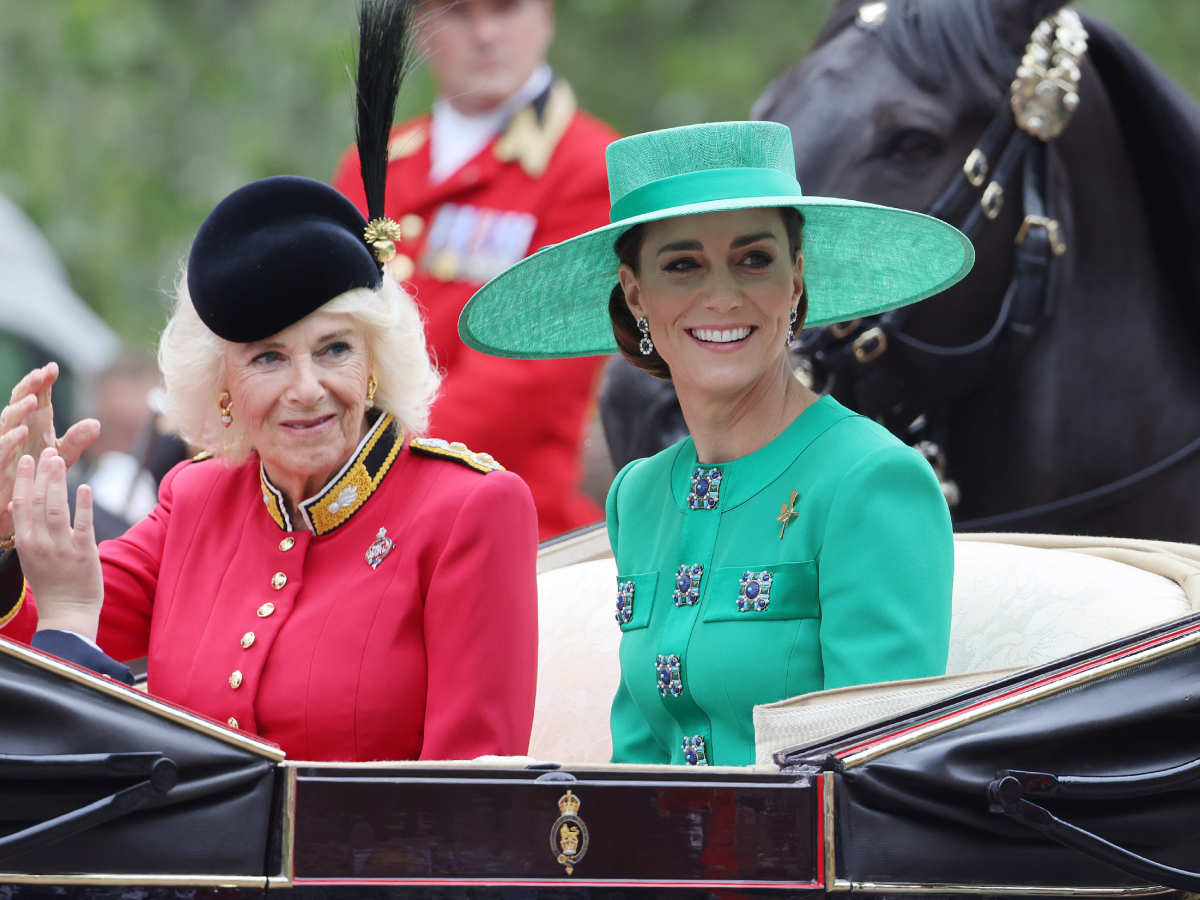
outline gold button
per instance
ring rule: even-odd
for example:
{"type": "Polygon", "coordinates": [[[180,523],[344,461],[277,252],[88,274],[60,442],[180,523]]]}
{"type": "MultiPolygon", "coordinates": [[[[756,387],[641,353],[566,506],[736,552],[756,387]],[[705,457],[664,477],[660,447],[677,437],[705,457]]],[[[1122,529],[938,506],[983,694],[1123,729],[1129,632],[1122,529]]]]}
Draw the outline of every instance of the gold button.
{"type": "Polygon", "coordinates": [[[228,680],[231,688],[236,689],[241,686],[243,678],[242,674],[239,670],[235,670],[230,676],[228,680]]]}
{"type": "Polygon", "coordinates": [[[249,648],[255,642],[255,635],[253,631],[248,631],[241,637],[240,644],[243,649],[249,648]]]}
{"type": "Polygon", "coordinates": [[[393,277],[399,281],[407,281],[413,274],[415,270],[415,266],[413,260],[408,256],[404,254],[399,254],[389,263],[388,268],[393,277]]]}
{"type": "Polygon", "coordinates": [[[264,618],[269,616],[274,612],[275,608],[273,603],[268,602],[259,607],[257,611],[257,616],[264,618]]]}
{"type": "Polygon", "coordinates": [[[280,541],[279,546],[280,551],[286,552],[293,548],[295,544],[295,539],[289,536],[280,541]]]}
{"type": "Polygon", "coordinates": [[[283,572],[278,572],[271,578],[271,584],[275,590],[280,590],[287,584],[287,577],[283,572]]]}
{"type": "Polygon", "coordinates": [[[398,223],[404,239],[413,240],[418,239],[423,232],[424,226],[424,222],[420,216],[410,213],[401,217],[398,223]]]}
{"type": "Polygon", "coordinates": [[[231,727],[236,729],[240,727],[235,717],[229,717],[227,720],[227,724],[231,727]]]}

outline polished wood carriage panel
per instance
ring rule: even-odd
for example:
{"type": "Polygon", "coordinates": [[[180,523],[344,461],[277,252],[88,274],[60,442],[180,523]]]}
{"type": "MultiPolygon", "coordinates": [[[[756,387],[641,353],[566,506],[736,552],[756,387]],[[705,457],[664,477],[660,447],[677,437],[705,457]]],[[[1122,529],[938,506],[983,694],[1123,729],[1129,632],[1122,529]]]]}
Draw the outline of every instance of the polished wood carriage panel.
{"type": "Polygon", "coordinates": [[[295,884],[360,882],[366,884],[504,884],[601,886],[784,887],[795,890],[819,888],[823,865],[820,791],[803,775],[724,770],[624,771],[617,769],[574,771],[337,767],[302,767],[298,768],[295,837],[295,884]],[[587,849],[573,857],[562,852],[562,824],[575,831],[573,847],[587,849]],[[573,808],[576,822],[563,820],[573,808]]]}

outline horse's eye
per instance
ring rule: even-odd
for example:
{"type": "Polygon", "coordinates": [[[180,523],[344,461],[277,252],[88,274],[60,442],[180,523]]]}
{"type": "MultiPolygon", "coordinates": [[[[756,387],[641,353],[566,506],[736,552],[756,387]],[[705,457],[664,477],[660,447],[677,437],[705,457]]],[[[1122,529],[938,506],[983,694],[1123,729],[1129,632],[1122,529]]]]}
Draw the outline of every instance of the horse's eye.
{"type": "Polygon", "coordinates": [[[914,162],[920,162],[942,153],[942,143],[938,137],[926,131],[915,129],[908,129],[898,133],[892,140],[888,150],[888,155],[894,158],[914,162]]]}

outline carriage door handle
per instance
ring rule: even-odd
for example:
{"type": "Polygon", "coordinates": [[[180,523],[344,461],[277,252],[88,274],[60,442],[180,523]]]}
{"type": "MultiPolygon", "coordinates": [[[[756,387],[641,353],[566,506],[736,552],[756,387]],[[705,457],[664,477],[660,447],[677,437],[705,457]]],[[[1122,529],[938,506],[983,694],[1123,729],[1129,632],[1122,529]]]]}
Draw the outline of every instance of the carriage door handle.
{"type": "Polygon", "coordinates": [[[58,780],[143,777],[143,781],[82,807],[0,838],[0,861],[37,849],[133,812],[168,793],[178,783],[179,771],[174,761],[157,752],[139,753],[87,754],[34,756],[0,754],[0,778],[19,778],[25,780],[58,780]]]}
{"type": "Polygon", "coordinates": [[[1120,799],[1144,796],[1192,787],[1200,782],[1200,759],[1170,769],[1124,776],[1057,776],[1052,774],[1003,769],[986,789],[992,812],[1003,814],[1061,844],[1152,883],[1188,892],[1200,892],[1200,874],[1163,865],[1134,853],[1059,818],[1043,807],[1030,801],[1028,796],[1079,799],[1120,799]]]}

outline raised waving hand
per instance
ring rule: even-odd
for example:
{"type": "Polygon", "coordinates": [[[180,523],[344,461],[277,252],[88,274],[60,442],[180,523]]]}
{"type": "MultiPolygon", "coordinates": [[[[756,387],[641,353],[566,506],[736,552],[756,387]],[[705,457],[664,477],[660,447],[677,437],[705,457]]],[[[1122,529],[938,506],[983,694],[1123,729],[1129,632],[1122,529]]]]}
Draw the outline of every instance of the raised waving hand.
{"type": "Polygon", "coordinates": [[[15,528],[14,535],[24,575],[33,590],[38,606],[39,628],[72,631],[95,641],[104,593],[102,570],[92,525],[92,494],[87,484],[78,487],[75,520],[72,525],[68,499],[65,462],[54,448],[45,448],[36,466],[32,456],[22,455],[17,465],[10,508],[15,528]]]}
{"type": "Polygon", "coordinates": [[[100,432],[100,423],[94,419],[84,419],[69,428],[61,438],[56,435],[53,422],[52,387],[60,374],[57,363],[52,362],[27,374],[12,391],[9,403],[0,413],[0,541],[15,533],[9,507],[20,458],[27,455],[37,461],[47,447],[53,449],[67,469],[74,464],[82,452],[96,440],[100,432]]]}

